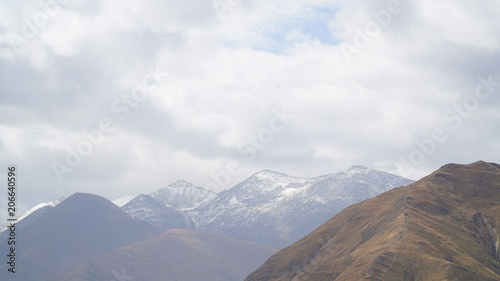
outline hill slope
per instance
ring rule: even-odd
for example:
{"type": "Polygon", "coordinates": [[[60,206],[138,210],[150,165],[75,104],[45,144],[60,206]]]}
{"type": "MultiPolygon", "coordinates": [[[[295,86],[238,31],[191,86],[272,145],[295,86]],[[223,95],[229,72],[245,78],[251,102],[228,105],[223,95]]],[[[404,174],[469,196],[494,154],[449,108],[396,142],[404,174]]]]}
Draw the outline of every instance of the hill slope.
{"type": "MultiPolygon", "coordinates": [[[[42,216],[21,231],[17,233],[16,251],[17,261],[17,271],[15,275],[8,272],[6,268],[5,254],[0,259],[0,280],[49,280],[60,274],[65,273],[87,259],[98,256],[112,250],[138,241],[145,240],[160,234],[154,227],[147,223],[133,219],[118,207],[106,199],[96,195],[81,193],[76,193],[48,211],[42,216]]],[[[7,253],[5,241],[1,241],[1,253],[7,253]]]]}
{"type": "Polygon", "coordinates": [[[186,229],[194,229],[194,224],[191,218],[181,211],[172,208],[155,198],[149,195],[139,195],[120,208],[134,218],[147,222],[156,227],[161,233],[175,228],[186,229]]]}
{"type": "Polygon", "coordinates": [[[347,208],[318,229],[296,243],[282,250],[269,259],[262,267],[247,277],[246,281],[269,280],[399,280],[407,281],[416,280],[430,281],[439,280],[500,280],[500,235],[500,165],[491,163],[477,162],[469,165],[448,164],[419,181],[408,186],[395,189],[347,208]]]}
{"type": "Polygon", "coordinates": [[[199,231],[181,230],[177,229],[168,231],[157,237],[121,248],[84,263],[68,274],[58,280],[88,281],[99,280],[109,280],[116,279],[118,275],[127,276],[127,280],[166,280],[189,281],[197,280],[212,281],[239,281],[260,265],[275,252],[277,248],[258,244],[254,242],[242,241],[213,233],[199,231]]]}
{"type": "MultiPolygon", "coordinates": [[[[46,213],[51,209],[60,203],[65,200],[65,197],[61,197],[53,201],[45,203],[41,203],[35,206],[22,215],[17,218],[16,229],[18,232],[21,231],[30,224],[35,221],[46,213]]],[[[0,240],[8,238],[10,232],[5,230],[7,230],[7,226],[3,226],[5,227],[0,228],[0,240]]]]}

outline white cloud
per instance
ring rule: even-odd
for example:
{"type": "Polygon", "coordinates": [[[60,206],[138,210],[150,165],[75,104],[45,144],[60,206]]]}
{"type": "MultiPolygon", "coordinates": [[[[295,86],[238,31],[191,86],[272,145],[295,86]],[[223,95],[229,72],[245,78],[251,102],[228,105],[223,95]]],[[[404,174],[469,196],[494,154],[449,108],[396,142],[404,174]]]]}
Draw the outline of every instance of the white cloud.
{"type": "Polygon", "coordinates": [[[492,161],[499,157],[497,137],[493,133],[498,123],[499,89],[454,131],[443,117],[444,112],[474,93],[479,77],[500,72],[497,62],[500,55],[499,28],[500,5],[493,1],[474,3],[463,1],[400,1],[403,11],[392,15],[388,25],[380,29],[349,63],[341,51],[340,42],[355,44],[358,30],[365,32],[367,24],[374,20],[370,14],[387,9],[389,1],[244,1],[221,21],[211,1],[96,1],[70,1],[27,43],[11,44],[12,33],[22,37],[23,15],[31,16],[41,10],[37,1],[0,5],[0,145],[0,164],[16,162],[25,169],[24,176],[28,177],[25,206],[80,191],[97,193],[113,198],[126,194],[146,193],[179,179],[186,179],[203,186],[211,181],[208,173],[222,171],[229,161],[238,161],[243,171],[232,179],[233,185],[258,170],[270,168],[300,176],[317,176],[360,164],[394,172],[399,156],[406,157],[417,148],[414,141],[429,138],[436,127],[445,129],[448,137],[411,175],[415,179],[447,162],[470,162],[480,159],[492,161]],[[82,130],[94,130],[102,118],[109,118],[122,129],[117,133],[105,135],[102,143],[72,172],[65,175],[65,182],[59,183],[51,168],[52,161],[65,162],[66,146],[75,147],[82,138],[82,130]],[[249,162],[237,147],[268,125],[274,110],[285,106],[297,117],[249,162]],[[112,102],[130,93],[142,80],[150,67],[171,74],[123,120],[111,109],[112,102]]]}

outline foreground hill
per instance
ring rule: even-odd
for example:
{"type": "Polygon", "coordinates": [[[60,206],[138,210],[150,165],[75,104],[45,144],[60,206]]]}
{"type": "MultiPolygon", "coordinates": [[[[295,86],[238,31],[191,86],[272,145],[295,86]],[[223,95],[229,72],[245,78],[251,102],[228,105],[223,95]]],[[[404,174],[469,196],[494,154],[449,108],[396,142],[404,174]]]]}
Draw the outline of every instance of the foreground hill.
{"type": "Polygon", "coordinates": [[[469,165],[448,164],[419,181],[408,186],[395,189],[347,208],[318,229],[296,243],[282,250],[273,256],[259,269],[247,277],[246,281],[269,280],[369,280],[400,281],[421,280],[425,281],[446,280],[500,280],[500,165],[491,163],[479,162],[469,165]]]}
{"type": "Polygon", "coordinates": [[[87,281],[100,280],[112,280],[120,277],[125,280],[166,280],[189,281],[197,280],[212,281],[241,281],[275,252],[277,248],[258,244],[254,242],[236,240],[219,234],[207,232],[175,229],[168,231],[157,237],[121,248],[84,263],[68,274],[57,280],[87,281]]]}
{"type": "MultiPolygon", "coordinates": [[[[16,231],[20,232],[30,224],[35,221],[46,213],[54,207],[66,199],[65,197],[61,197],[53,201],[45,203],[41,203],[35,206],[17,218],[16,227],[16,231]]],[[[7,230],[7,225],[0,229],[0,240],[8,238],[10,233],[11,232],[7,230]]]]}
{"type": "MultiPolygon", "coordinates": [[[[7,272],[6,255],[2,255],[0,259],[0,280],[51,280],[55,277],[72,269],[77,265],[90,258],[98,256],[114,249],[156,236],[160,234],[154,227],[147,223],[134,219],[108,200],[96,195],[81,193],[76,193],[48,211],[39,218],[17,233],[16,249],[17,265],[15,274],[7,272]]],[[[1,253],[7,253],[7,241],[1,241],[1,253]]]]}

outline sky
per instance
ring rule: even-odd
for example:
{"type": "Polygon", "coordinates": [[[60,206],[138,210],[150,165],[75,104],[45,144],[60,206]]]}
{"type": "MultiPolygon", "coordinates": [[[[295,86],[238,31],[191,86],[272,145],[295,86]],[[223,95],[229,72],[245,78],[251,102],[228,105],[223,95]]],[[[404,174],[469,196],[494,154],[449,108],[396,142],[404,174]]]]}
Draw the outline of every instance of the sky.
{"type": "MultiPolygon", "coordinates": [[[[7,184],[7,167],[17,165],[17,202],[20,213],[39,203],[80,192],[94,193],[112,200],[124,195],[147,194],[181,179],[215,191],[225,190],[261,170],[269,169],[299,177],[315,177],[362,165],[417,180],[447,163],[500,162],[500,2],[492,0],[477,1],[343,0],[199,0],[187,1],[161,0],[44,0],[10,1],[0,0],[0,163],[3,185],[7,184]]],[[[7,206],[7,190],[0,193],[1,206],[7,206]]]]}

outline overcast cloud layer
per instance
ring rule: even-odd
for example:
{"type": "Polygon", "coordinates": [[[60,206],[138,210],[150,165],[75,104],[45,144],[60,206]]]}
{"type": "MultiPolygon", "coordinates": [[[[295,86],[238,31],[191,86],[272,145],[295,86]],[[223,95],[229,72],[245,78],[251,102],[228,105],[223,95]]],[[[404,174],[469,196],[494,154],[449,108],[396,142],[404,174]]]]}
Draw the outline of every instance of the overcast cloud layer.
{"type": "MultiPolygon", "coordinates": [[[[79,192],[90,192],[110,198],[151,192],[180,179],[218,191],[228,188],[260,170],[269,169],[301,177],[314,177],[343,170],[358,164],[417,179],[449,162],[468,163],[480,160],[500,162],[500,2],[494,0],[476,1],[402,1],[242,0],[192,1],[68,0],[0,1],[0,165],[5,172],[8,165],[17,164],[19,171],[19,199],[24,210],[38,203],[79,192]]],[[[0,198],[6,203],[6,192],[0,192],[0,198]]]]}

